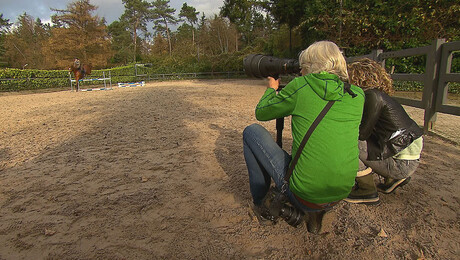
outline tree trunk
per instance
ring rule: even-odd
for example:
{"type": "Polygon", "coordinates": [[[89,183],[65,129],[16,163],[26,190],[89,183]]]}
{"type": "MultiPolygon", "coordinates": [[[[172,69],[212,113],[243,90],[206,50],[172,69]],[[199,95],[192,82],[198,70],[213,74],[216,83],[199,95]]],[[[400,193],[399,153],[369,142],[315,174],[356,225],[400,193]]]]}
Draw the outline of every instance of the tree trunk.
{"type": "Polygon", "coordinates": [[[171,57],[172,51],[172,47],[171,42],[170,35],[168,27],[168,24],[165,18],[164,20],[166,29],[168,42],[169,46],[169,54],[171,57]]]}
{"type": "Polygon", "coordinates": [[[137,40],[137,27],[135,24],[134,29],[134,34],[133,32],[134,40],[134,53],[133,60],[135,64],[136,62],[136,56],[137,40]]]}
{"type": "Polygon", "coordinates": [[[289,27],[289,55],[292,55],[292,27],[289,27]]]}
{"type": "Polygon", "coordinates": [[[195,30],[192,23],[190,23],[190,24],[192,28],[192,46],[196,45],[195,44],[195,32],[194,34],[195,30]]]}
{"type": "Polygon", "coordinates": [[[236,33],[235,36],[235,49],[237,53],[238,51],[238,33],[236,33]]]}

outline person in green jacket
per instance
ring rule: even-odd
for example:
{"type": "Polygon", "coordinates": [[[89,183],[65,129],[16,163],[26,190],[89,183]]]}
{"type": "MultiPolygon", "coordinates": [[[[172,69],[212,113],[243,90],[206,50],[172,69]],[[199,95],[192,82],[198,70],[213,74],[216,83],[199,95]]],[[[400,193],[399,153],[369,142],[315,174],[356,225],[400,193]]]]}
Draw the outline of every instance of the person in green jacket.
{"type": "MultiPolygon", "coordinates": [[[[358,135],[363,110],[364,98],[363,90],[351,84],[347,92],[345,83],[348,79],[346,62],[339,48],[333,42],[321,41],[313,44],[300,54],[299,61],[302,76],[295,78],[277,93],[280,81],[268,77],[268,87],[256,107],[256,120],[265,121],[291,116],[292,141],[292,155],[296,154],[299,145],[310,126],[330,99],[336,101],[315,130],[305,146],[289,180],[289,188],[285,194],[292,205],[310,216],[307,225],[310,232],[319,233],[322,215],[338,202],[347,197],[353,187],[359,164],[358,135]]],[[[253,210],[259,220],[270,219],[270,212],[265,202],[269,191],[272,178],[279,191],[283,183],[283,179],[291,161],[291,155],[279,147],[266,129],[258,124],[252,124],[243,130],[244,155],[249,175],[250,190],[253,200],[253,210]]]]}

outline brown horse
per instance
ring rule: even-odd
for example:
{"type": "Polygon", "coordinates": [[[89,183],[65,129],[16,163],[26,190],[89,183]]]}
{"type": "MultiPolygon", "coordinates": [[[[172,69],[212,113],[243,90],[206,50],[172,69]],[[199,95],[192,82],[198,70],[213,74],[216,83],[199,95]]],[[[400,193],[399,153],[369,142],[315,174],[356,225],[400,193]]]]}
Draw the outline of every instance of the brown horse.
{"type": "Polygon", "coordinates": [[[79,69],[75,67],[73,63],[72,66],[68,69],[74,73],[74,77],[76,82],[76,92],[80,91],[79,90],[79,81],[83,79],[86,75],[90,75],[92,67],[91,64],[82,64],[79,69]]]}

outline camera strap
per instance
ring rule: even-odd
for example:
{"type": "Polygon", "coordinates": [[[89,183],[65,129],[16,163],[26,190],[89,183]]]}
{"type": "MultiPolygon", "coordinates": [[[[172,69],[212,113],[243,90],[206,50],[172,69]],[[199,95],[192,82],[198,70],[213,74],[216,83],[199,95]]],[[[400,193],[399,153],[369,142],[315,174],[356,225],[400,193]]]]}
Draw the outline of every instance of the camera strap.
{"type": "Polygon", "coordinates": [[[292,160],[290,165],[284,177],[283,185],[281,188],[281,192],[284,193],[287,191],[289,180],[293,172],[298,160],[299,159],[303,149],[313,132],[332,106],[334,104],[335,100],[330,100],[319,114],[307,131],[301,143],[300,144],[295,156],[292,160]]]}

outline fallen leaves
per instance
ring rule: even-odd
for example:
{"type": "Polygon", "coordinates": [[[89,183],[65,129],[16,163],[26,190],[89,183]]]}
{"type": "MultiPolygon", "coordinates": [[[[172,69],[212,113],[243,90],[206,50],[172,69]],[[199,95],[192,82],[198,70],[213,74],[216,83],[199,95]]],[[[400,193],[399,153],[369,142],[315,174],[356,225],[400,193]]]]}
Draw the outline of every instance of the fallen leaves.
{"type": "Polygon", "coordinates": [[[55,234],[57,232],[55,230],[47,229],[45,227],[45,233],[44,231],[45,236],[51,236],[55,234]]]}
{"type": "Polygon", "coordinates": [[[381,228],[380,232],[378,234],[379,237],[382,237],[387,238],[388,236],[383,228],[381,228]]]}

